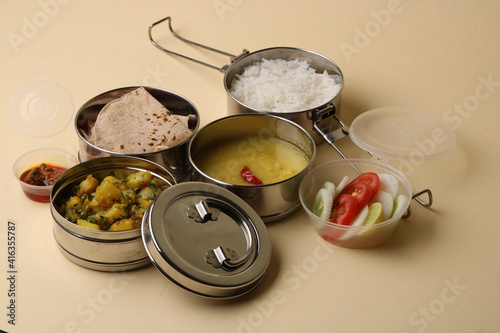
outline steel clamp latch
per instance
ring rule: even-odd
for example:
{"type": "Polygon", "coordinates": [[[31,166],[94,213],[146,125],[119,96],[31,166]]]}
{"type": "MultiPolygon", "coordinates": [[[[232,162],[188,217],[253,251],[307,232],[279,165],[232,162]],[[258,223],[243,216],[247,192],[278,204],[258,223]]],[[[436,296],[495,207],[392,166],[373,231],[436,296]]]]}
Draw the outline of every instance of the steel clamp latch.
{"type": "Polygon", "coordinates": [[[209,221],[216,221],[220,213],[219,209],[210,208],[205,200],[201,199],[198,203],[188,206],[187,214],[191,218],[196,222],[201,223],[205,223],[209,221]]]}

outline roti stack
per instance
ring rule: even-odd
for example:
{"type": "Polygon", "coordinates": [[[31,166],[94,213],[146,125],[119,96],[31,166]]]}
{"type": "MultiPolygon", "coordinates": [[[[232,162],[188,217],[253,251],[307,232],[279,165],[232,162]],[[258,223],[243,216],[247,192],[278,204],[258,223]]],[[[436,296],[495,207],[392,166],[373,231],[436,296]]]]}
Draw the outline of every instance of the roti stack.
{"type": "Polygon", "coordinates": [[[155,152],[172,147],[182,142],[193,133],[188,124],[190,117],[173,114],[152,96],[145,88],[141,87],[124,95],[118,99],[112,101],[105,105],[98,115],[95,124],[91,129],[88,141],[98,147],[113,152],[128,154],[139,154],[155,152]]]}

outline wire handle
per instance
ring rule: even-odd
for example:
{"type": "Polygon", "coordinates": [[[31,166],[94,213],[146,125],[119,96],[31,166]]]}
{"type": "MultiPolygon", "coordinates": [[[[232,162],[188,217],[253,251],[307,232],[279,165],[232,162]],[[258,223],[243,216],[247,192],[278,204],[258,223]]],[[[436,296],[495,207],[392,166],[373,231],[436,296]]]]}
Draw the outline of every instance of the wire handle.
{"type": "Polygon", "coordinates": [[[162,23],[166,21],[168,22],[169,29],[173,36],[182,41],[205,49],[214,52],[224,55],[229,56],[232,63],[243,56],[249,54],[249,51],[245,49],[239,56],[234,55],[230,53],[207,46],[184,38],[179,35],[173,30],[171,22],[172,20],[170,16],[168,16],[154,23],[149,26],[148,33],[149,39],[152,44],[163,52],[181,57],[197,63],[217,70],[221,72],[225,72],[229,67],[229,65],[225,65],[221,67],[218,67],[196,59],[187,56],[167,49],[163,47],[156,42],[152,36],[152,29],[157,25],[162,23]]]}

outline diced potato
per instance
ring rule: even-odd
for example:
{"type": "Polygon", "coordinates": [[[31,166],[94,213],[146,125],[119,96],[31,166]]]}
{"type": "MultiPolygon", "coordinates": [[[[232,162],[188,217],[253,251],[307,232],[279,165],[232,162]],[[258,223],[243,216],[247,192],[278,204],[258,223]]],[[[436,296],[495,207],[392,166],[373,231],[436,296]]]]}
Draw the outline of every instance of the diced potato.
{"type": "Polygon", "coordinates": [[[66,210],[72,210],[74,211],[81,210],[83,206],[83,201],[80,197],[76,196],[73,196],[67,201],[65,206],[66,210]]]}
{"type": "Polygon", "coordinates": [[[132,188],[136,190],[140,189],[146,186],[153,178],[152,174],[149,172],[139,171],[128,176],[126,183],[127,188],[132,188]]]}
{"type": "Polygon", "coordinates": [[[127,230],[135,228],[134,223],[135,222],[131,219],[124,219],[113,223],[109,229],[109,231],[116,231],[127,230]]]}
{"type": "Polygon", "coordinates": [[[122,185],[122,181],[119,179],[113,176],[108,176],[103,179],[103,182],[110,182],[115,186],[118,188],[120,188],[122,185]]]}
{"type": "Polygon", "coordinates": [[[137,198],[137,194],[133,189],[129,189],[123,190],[123,187],[122,190],[122,197],[120,201],[121,203],[126,204],[133,202],[136,202],[137,198]]]}
{"type": "Polygon", "coordinates": [[[90,208],[90,213],[92,214],[96,214],[102,211],[103,209],[99,204],[95,198],[94,197],[91,201],[87,201],[86,206],[87,204],[90,208]]]}
{"type": "Polygon", "coordinates": [[[140,190],[138,194],[137,193],[137,198],[140,202],[140,200],[149,199],[153,200],[154,199],[159,195],[161,191],[157,187],[153,186],[147,186],[140,190]]]}
{"type": "Polygon", "coordinates": [[[89,217],[88,220],[99,225],[101,230],[108,230],[109,228],[114,222],[127,216],[127,212],[126,205],[122,204],[115,204],[110,208],[100,212],[89,217]]]}
{"type": "Polygon", "coordinates": [[[161,187],[166,185],[166,182],[160,180],[156,178],[154,178],[150,181],[149,186],[152,186],[157,187],[160,192],[161,192],[161,187]]]}
{"type": "Polygon", "coordinates": [[[133,218],[138,220],[142,220],[144,214],[146,210],[146,208],[143,208],[139,205],[133,205],[129,210],[129,215],[133,218]]]}
{"type": "Polygon", "coordinates": [[[77,221],[77,225],[84,227],[89,229],[100,230],[100,229],[99,225],[96,224],[82,219],[78,219],[77,221]]]}
{"type": "Polygon", "coordinates": [[[141,208],[145,210],[146,210],[153,201],[152,199],[142,199],[138,200],[140,207],[141,208]]]}
{"type": "Polygon", "coordinates": [[[76,195],[80,197],[85,194],[89,194],[95,191],[99,184],[98,180],[96,179],[95,179],[91,174],[87,176],[87,178],[80,183],[76,191],[76,195]]]}
{"type": "Polygon", "coordinates": [[[101,183],[97,188],[95,192],[95,200],[97,201],[98,205],[107,208],[111,207],[115,203],[120,202],[122,195],[119,187],[121,182],[116,178],[111,176],[107,176],[101,183]]]}
{"type": "Polygon", "coordinates": [[[79,215],[75,210],[66,210],[64,214],[64,218],[66,219],[74,222],[78,220],[80,216],[79,215]]]}
{"type": "Polygon", "coordinates": [[[103,216],[107,219],[108,223],[110,223],[127,215],[126,206],[127,205],[121,204],[114,204],[112,207],[102,213],[102,217],[103,216]]]}

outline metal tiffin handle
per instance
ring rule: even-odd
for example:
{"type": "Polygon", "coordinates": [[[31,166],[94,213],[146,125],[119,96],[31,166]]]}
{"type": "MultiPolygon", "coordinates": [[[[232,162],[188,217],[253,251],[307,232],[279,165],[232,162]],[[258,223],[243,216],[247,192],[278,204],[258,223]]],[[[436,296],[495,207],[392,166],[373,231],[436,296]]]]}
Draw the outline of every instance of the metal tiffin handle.
{"type": "Polygon", "coordinates": [[[229,65],[225,65],[221,67],[218,67],[196,59],[187,56],[167,49],[163,47],[156,42],[152,36],[152,29],[157,25],[167,21],[171,34],[178,39],[182,41],[205,49],[214,52],[230,57],[231,63],[248,54],[249,54],[249,50],[244,49],[241,54],[237,56],[230,53],[207,46],[187,39],[182,37],[175,32],[172,27],[171,20],[172,20],[170,16],[168,16],[154,23],[149,26],[148,33],[149,39],[152,44],[163,52],[181,57],[197,63],[217,70],[221,72],[225,72],[229,67],[229,65]]]}

